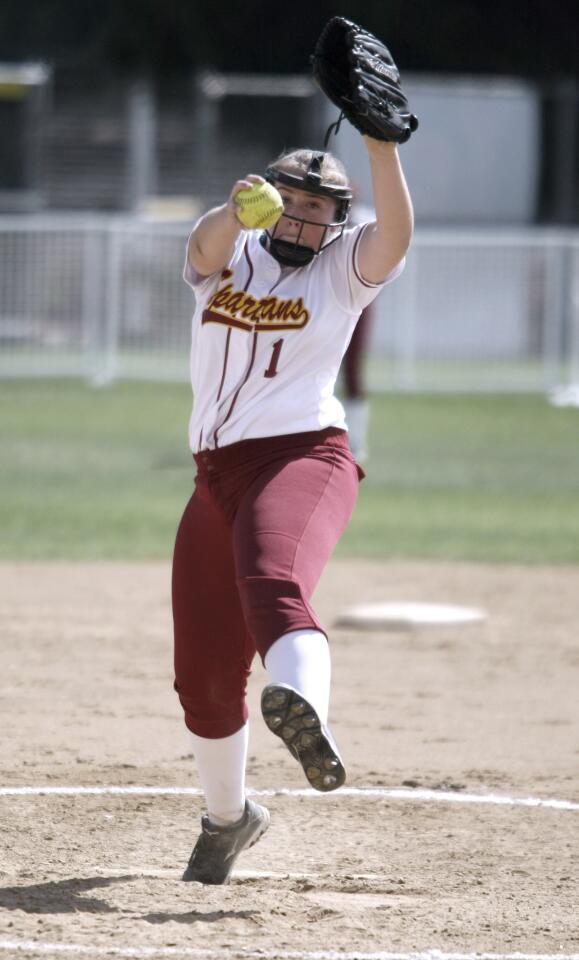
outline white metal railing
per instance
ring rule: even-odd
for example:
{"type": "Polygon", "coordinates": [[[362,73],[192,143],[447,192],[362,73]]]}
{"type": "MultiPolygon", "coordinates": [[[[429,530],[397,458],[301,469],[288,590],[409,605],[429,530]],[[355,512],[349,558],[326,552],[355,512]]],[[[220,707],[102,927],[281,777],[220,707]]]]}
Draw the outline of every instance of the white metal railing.
{"type": "MultiPolygon", "coordinates": [[[[418,229],[402,277],[383,291],[375,304],[368,372],[373,389],[495,391],[543,391],[579,380],[579,231],[562,230],[448,229],[442,230],[418,229]]],[[[151,223],[101,215],[0,216],[0,377],[79,376],[98,384],[118,378],[187,379],[192,293],[181,279],[188,223],[151,223]]]]}

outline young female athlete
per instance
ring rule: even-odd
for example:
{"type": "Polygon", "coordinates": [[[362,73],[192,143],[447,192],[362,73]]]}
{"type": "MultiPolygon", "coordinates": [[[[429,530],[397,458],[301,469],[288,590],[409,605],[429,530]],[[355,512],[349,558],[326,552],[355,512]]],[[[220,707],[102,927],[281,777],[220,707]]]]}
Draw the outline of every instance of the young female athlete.
{"type": "Polygon", "coordinates": [[[361,472],[349,450],[344,412],[333,392],[339,366],[360,314],[383,286],[400,274],[412,231],[412,207],[395,144],[364,137],[372,174],[375,221],[347,229],[351,193],[344,169],[331,154],[299,149],[280,156],[265,172],[283,196],[284,212],[274,228],[263,232],[244,229],[236,215],[236,193],[264,179],[254,174],[236,182],[226,203],[206,213],[194,226],[188,245],[185,278],[195,292],[191,361],[194,401],[189,437],[197,469],[195,489],[182,518],[176,538],[173,573],[176,690],[182,705],[207,809],[183,879],[211,884],[227,883],[237,854],[256,842],[269,825],[269,811],[245,797],[245,774],[248,740],[246,685],[255,652],[260,655],[270,682],[262,693],[262,713],[268,728],[284,742],[314,788],[325,792],[340,787],[346,778],[343,763],[327,725],[330,685],[330,657],[326,633],[309,600],[354,507],[361,472]]]}

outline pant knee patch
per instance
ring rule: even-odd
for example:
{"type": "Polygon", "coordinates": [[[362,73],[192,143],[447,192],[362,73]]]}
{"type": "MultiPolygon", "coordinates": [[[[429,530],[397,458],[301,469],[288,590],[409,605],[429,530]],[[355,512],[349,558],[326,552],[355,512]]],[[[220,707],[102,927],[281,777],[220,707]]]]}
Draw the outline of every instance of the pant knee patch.
{"type": "Polygon", "coordinates": [[[272,644],[282,635],[298,629],[314,629],[326,633],[297,581],[264,577],[244,577],[237,581],[241,601],[248,630],[252,635],[262,660],[272,644]]]}

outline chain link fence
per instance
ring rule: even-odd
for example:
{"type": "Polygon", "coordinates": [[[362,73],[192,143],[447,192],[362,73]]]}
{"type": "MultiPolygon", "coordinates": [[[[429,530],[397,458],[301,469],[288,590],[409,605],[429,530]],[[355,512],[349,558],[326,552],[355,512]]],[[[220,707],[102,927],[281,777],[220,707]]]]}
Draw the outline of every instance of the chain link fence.
{"type": "MultiPolygon", "coordinates": [[[[544,391],[579,380],[579,232],[546,230],[422,230],[417,231],[403,276],[379,295],[374,310],[367,376],[373,390],[450,391],[544,391]]],[[[104,215],[32,216],[0,217],[0,377],[75,376],[99,385],[120,378],[187,380],[193,295],[181,278],[189,225],[184,223],[150,223],[104,215]]]]}

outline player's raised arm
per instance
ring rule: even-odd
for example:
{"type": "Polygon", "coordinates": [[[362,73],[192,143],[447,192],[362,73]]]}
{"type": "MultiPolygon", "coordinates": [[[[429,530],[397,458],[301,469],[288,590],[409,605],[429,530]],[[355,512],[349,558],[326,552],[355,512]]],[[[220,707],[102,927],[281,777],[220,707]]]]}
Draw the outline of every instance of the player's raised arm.
{"type": "Polygon", "coordinates": [[[235,243],[243,226],[237,216],[236,194],[241,190],[250,189],[253,184],[265,182],[263,177],[250,174],[244,179],[238,181],[234,184],[227,202],[210,210],[198,221],[193,230],[188,245],[188,259],[195,272],[201,276],[209,276],[224,268],[230,260],[235,243]]]}
{"type": "Polygon", "coordinates": [[[368,225],[360,242],[359,261],[360,272],[366,281],[376,283],[384,280],[405,255],[410,244],[413,228],[413,208],[395,143],[380,141],[365,137],[371,170],[376,221],[368,225]]]}
{"type": "Polygon", "coordinates": [[[344,116],[363,135],[370,162],[376,220],[365,232],[361,241],[358,264],[364,280],[374,283],[384,280],[405,254],[410,242],[413,226],[413,212],[409,194],[397,153],[396,145],[406,142],[418,126],[417,118],[412,114],[401,86],[398,68],[384,43],[368,31],[347,19],[337,16],[328,21],[318,39],[313,58],[314,77],[323,91],[342,113],[336,127],[344,116]]]}

